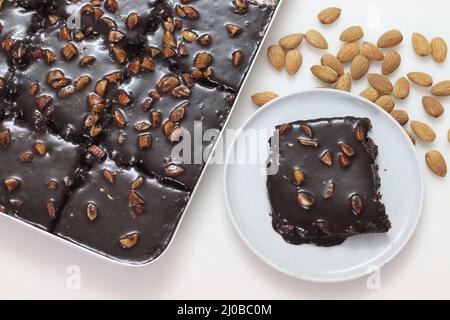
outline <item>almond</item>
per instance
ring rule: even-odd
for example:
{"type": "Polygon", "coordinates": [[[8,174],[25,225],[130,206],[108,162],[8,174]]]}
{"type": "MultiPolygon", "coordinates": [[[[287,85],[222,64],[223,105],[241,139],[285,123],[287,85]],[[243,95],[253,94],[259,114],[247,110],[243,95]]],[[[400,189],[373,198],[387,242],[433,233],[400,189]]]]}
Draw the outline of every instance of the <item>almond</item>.
{"type": "Polygon", "coordinates": [[[369,82],[379,93],[383,95],[387,95],[391,93],[393,90],[393,86],[389,79],[386,77],[382,75],[373,73],[369,73],[367,77],[369,82]]]}
{"type": "Polygon", "coordinates": [[[447,138],[450,143],[450,129],[449,129],[447,134],[447,138]]]}
{"type": "Polygon", "coordinates": [[[403,128],[405,132],[406,133],[413,144],[414,146],[416,143],[416,142],[415,138],[412,133],[405,128],[403,128]]]}
{"type": "Polygon", "coordinates": [[[437,118],[441,116],[444,112],[445,110],[443,106],[440,101],[433,97],[429,96],[424,96],[422,99],[422,103],[425,111],[431,116],[437,118]]]}
{"type": "Polygon", "coordinates": [[[336,7],[331,7],[321,11],[318,15],[318,17],[319,21],[323,24],[330,24],[334,22],[339,18],[341,13],[341,9],[336,7]]]}
{"type": "Polygon", "coordinates": [[[305,36],[301,33],[296,33],[294,34],[288,35],[284,37],[279,40],[279,44],[283,49],[288,50],[294,49],[298,47],[302,41],[304,37],[305,36]]]}
{"type": "Polygon", "coordinates": [[[409,121],[409,117],[407,112],[405,110],[397,109],[395,110],[393,110],[390,114],[399,124],[403,126],[404,125],[409,121]]]}
{"type": "Polygon", "coordinates": [[[395,29],[387,31],[383,34],[382,34],[378,40],[377,45],[380,48],[388,48],[396,46],[401,43],[403,39],[403,35],[402,34],[399,30],[395,29]]]}
{"type": "Polygon", "coordinates": [[[393,50],[388,52],[385,56],[385,58],[382,63],[382,74],[384,75],[388,75],[392,73],[399,67],[401,62],[401,57],[400,55],[397,51],[393,50]]]}
{"type": "Polygon", "coordinates": [[[344,67],[342,63],[334,56],[330,54],[327,53],[322,56],[321,63],[322,65],[327,66],[331,68],[340,76],[344,73],[344,67]]]}
{"type": "Polygon", "coordinates": [[[305,34],[305,39],[307,43],[313,47],[320,49],[326,49],[328,48],[328,44],[326,40],[319,31],[312,29],[305,34]]]}
{"type": "Polygon", "coordinates": [[[432,39],[431,44],[431,53],[432,57],[436,62],[441,63],[445,61],[447,53],[447,45],[445,41],[441,38],[437,37],[432,39]]]}
{"type": "Polygon", "coordinates": [[[364,35],[364,33],[361,27],[359,26],[352,26],[350,27],[349,27],[342,32],[340,36],[340,40],[346,42],[353,42],[357,41],[363,37],[364,35]]]}
{"type": "Polygon", "coordinates": [[[420,86],[427,87],[428,87],[432,86],[433,82],[433,78],[429,75],[427,73],[421,72],[411,72],[407,74],[408,79],[412,82],[420,86]]]}
{"type": "Polygon", "coordinates": [[[293,75],[297,73],[301,66],[303,58],[299,50],[295,49],[294,49],[287,51],[285,58],[285,68],[289,75],[293,75]]]}
{"type": "Polygon", "coordinates": [[[324,82],[329,83],[334,83],[337,81],[338,77],[337,73],[331,68],[327,66],[318,65],[314,65],[316,66],[311,67],[311,71],[316,77],[324,82]]]}
{"type": "Polygon", "coordinates": [[[358,80],[364,76],[367,72],[369,68],[370,64],[368,58],[363,55],[357,55],[353,60],[350,67],[351,69],[351,75],[353,80],[358,80]]]}
{"type": "Polygon", "coordinates": [[[436,96],[450,96],[450,80],[444,80],[446,81],[442,81],[434,85],[431,89],[431,93],[436,96]]]}
{"type": "Polygon", "coordinates": [[[407,78],[403,77],[401,77],[395,82],[393,91],[393,95],[398,99],[404,99],[409,96],[410,90],[410,86],[408,81],[407,78]]]}
{"type": "Polygon", "coordinates": [[[283,69],[285,61],[285,53],[281,46],[277,45],[273,45],[268,48],[268,58],[273,67],[277,70],[280,71],[283,69]]]}
{"type": "Polygon", "coordinates": [[[412,34],[412,42],[413,48],[417,55],[424,57],[430,55],[431,51],[431,45],[429,41],[421,34],[416,32],[412,34]]]}
{"type": "Polygon", "coordinates": [[[384,55],[382,51],[375,45],[369,42],[364,42],[361,46],[360,50],[362,55],[363,55],[370,60],[378,61],[382,61],[384,59],[384,55]]]}
{"type": "Polygon", "coordinates": [[[349,43],[345,45],[338,51],[337,58],[342,63],[351,61],[360,53],[360,49],[358,44],[354,43],[349,43]]]}
{"type": "Polygon", "coordinates": [[[446,162],[443,156],[439,151],[435,150],[430,150],[432,151],[427,152],[425,156],[425,159],[428,166],[431,171],[437,175],[441,177],[445,177],[447,173],[447,167],[446,162]]]}
{"type": "Polygon", "coordinates": [[[393,111],[395,104],[395,103],[390,96],[386,95],[383,95],[376,100],[375,103],[387,112],[389,113],[393,111]]]}
{"type": "Polygon", "coordinates": [[[378,99],[380,95],[378,91],[374,88],[373,87],[369,87],[361,92],[360,95],[362,97],[372,102],[374,102],[378,99]]]}
{"type": "Polygon", "coordinates": [[[251,98],[253,102],[256,106],[260,107],[275,99],[279,97],[280,96],[276,93],[269,91],[263,91],[265,92],[260,92],[253,95],[252,96],[251,98]]]}
{"type": "Polygon", "coordinates": [[[428,125],[420,121],[411,121],[411,128],[417,137],[426,142],[432,142],[436,139],[436,135],[433,129],[428,125]]]}
{"type": "Polygon", "coordinates": [[[344,73],[343,75],[339,77],[336,83],[335,88],[338,90],[349,92],[351,91],[352,85],[352,81],[351,77],[349,73],[344,73]]]}

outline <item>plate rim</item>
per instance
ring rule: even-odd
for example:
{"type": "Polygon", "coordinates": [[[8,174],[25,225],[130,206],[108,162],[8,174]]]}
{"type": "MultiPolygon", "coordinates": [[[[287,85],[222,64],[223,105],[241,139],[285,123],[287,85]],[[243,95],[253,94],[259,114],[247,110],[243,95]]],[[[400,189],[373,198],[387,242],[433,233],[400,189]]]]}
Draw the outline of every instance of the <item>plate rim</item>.
{"type": "MultiPolygon", "coordinates": [[[[351,275],[335,279],[320,277],[300,275],[290,270],[288,270],[278,265],[260,252],[243,233],[236,219],[230,203],[230,195],[228,190],[230,159],[234,148],[243,131],[253,119],[263,112],[274,104],[278,104],[295,96],[299,96],[324,92],[334,94],[348,98],[353,99],[373,108],[380,108],[376,104],[364,98],[351,93],[329,88],[315,88],[300,91],[276,98],[258,109],[239,127],[237,135],[234,137],[226,156],[223,173],[222,185],[227,214],[231,220],[234,227],[241,239],[254,254],[265,263],[280,272],[294,278],[310,282],[323,283],[338,283],[357,279],[368,275],[372,272],[368,270],[351,275]]],[[[378,267],[381,268],[397,256],[409,242],[412,236],[415,232],[422,215],[424,199],[424,174],[415,149],[412,143],[408,143],[408,147],[415,155],[414,160],[419,172],[420,191],[420,199],[417,213],[412,227],[398,248],[386,255],[382,262],[378,267]]],[[[410,139],[401,125],[393,117],[385,117],[391,121],[401,131],[405,139],[410,142],[410,139]]]]}

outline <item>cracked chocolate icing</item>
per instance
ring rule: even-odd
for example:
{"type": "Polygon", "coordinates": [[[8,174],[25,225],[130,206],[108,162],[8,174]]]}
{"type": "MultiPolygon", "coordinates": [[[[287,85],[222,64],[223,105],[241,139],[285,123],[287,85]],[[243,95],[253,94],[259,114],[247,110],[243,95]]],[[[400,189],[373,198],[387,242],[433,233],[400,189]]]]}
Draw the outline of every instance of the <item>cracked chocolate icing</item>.
{"type": "Polygon", "coordinates": [[[274,7],[249,1],[143,0],[0,0],[0,212],[11,215],[61,237],[116,260],[137,264],[148,262],[158,257],[168,244],[205,165],[203,154],[212,149],[217,135],[223,127],[274,11],[274,7]],[[190,146],[191,151],[197,150],[197,159],[172,158],[172,148],[187,142],[189,133],[193,137],[195,123],[201,124],[203,133],[210,129],[214,133],[209,141],[201,141],[199,147],[190,146]]]}
{"type": "MultiPolygon", "coordinates": [[[[376,160],[379,150],[368,134],[371,127],[370,119],[346,117],[300,121],[282,125],[277,127],[280,133],[279,148],[279,173],[267,176],[267,185],[269,197],[272,207],[272,222],[274,230],[282,236],[285,241],[294,244],[312,243],[319,246],[328,246],[339,245],[350,236],[367,233],[380,233],[387,232],[391,226],[379,193],[380,182],[376,160]]],[[[269,162],[275,161],[275,149],[273,149],[269,162]]]]}

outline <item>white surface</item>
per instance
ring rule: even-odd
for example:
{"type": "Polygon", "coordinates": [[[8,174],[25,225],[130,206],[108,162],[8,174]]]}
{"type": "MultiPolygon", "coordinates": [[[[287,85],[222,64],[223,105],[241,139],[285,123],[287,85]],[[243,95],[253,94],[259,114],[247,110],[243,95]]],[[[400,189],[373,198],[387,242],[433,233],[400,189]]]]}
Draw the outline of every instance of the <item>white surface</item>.
{"type": "MultiPolygon", "coordinates": [[[[155,264],[143,269],[129,269],[107,264],[38,236],[23,232],[23,227],[0,217],[0,298],[265,298],[270,299],[363,298],[450,298],[450,241],[448,237],[450,222],[450,178],[442,179],[434,176],[425,169],[425,205],[420,224],[412,239],[401,253],[381,270],[381,290],[368,290],[365,278],[338,284],[316,284],[293,279],[274,270],[255,256],[238,237],[226,212],[222,189],[223,166],[216,165],[209,167],[175,241],[165,257],[155,264]],[[81,290],[67,289],[67,267],[76,264],[81,267],[81,290]]],[[[450,2],[446,0],[411,1],[373,0],[369,1],[353,0],[286,0],[262,50],[288,32],[304,32],[311,27],[323,31],[331,46],[329,52],[336,53],[339,46],[339,34],[346,27],[357,24],[364,28],[367,40],[376,41],[378,35],[390,28],[399,28],[404,32],[406,40],[399,48],[403,60],[401,68],[392,75],[394,79],[414,69],[428,71],[438,80],[448,78],[450,73],[450,58],[441,66],[428,59],[414,56],[409,39],[412,32],[419,31],[429,37],[442,36],[450,43],[450,29],[445,27],[450,9],[450,2]],[[323,27],[317,22],[316,15],[320,10],[331,5],[336,5],[344,9],[341,18],[335,25],[323,27]]],[[[255,110],[250,101],[251,94],[257,91],[271,89],[283,95],[322,85],[309,74],[309,66],[319,63],[322,51],[309,48],[303,43],[301,48],[305,61],[299,74],[292,77],[273,71],[262,52],[231,117],[228,128],[239,128],[255,110]]],[[[430,146],[420,143],[416,148],[420,158],[431,147],[440,149],[450,162],[450,146],[445,137],[449,124],[449,109],[441,119],[433,120],[426,116],[420,104],[420,97],[427,91],[413,86],[411,96],[399,105],[407,110],[413,118],[424,119],[435,127],[438,133],[438,140],[430,146]]],[[[367,84],[365,79],[355,85],[355,92],[360,92],[367,84]]],[[[450,99],[443,99],[444,103],[450,108],[450,99]]],[[[379,70],[379,64],[374,64],[371,70],[379,70]]]]}
{"type": "Polygon", "coordinates": [[[315,89],[279,98],[258,110],[243,126],[243,130],[233,142],[225,167],[224,184],[226,204],[232,219],[242,238],[259,257],[273,267],[293,277],[319,282],[335,282],[354,279],[369,274],[389,261],[403,248],[415,230],[422,209],[423,195],[423,181],[421,171],[415,151],[408,137],[398,123],[382,109],[362,98],[332,89],[315,89]],[[342,245],[327,248],[310,245],[295,246],[284,241],[280,235],[274,232],[269,214],[271,206],[267,196],[265,163],[270,153],[268,141],[275,126],[281,124],[303,119],[312,119],[343,116],[367,117],[371,119],[373,128],[368,135],[378,144],[379,155],[377,159],[382,186],[383,201],[392,223],[392,229],[386,234],[361,235],[349,238],[342,245]],[[232,154],[246,152],[242,150],[254,148],[265,151],[265,156],[257,162],[237,162],[232,154]],[[244,141],[248,138],[245,133],[252,130],[266,132],[266,136],[256,140],[253,148],[249,148],[244,141]]]}

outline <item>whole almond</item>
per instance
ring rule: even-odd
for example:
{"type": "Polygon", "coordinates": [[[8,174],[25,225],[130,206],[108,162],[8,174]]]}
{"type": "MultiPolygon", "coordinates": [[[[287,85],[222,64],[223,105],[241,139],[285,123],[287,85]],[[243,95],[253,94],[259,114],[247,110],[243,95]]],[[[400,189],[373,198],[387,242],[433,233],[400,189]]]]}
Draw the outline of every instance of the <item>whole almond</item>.
{"type": "Polygon", "coordinates": [[[355,43],[349,43],[345,45],[339,50],[339,51],[337,55],[337,59],[341,62],[343,63],[351,61],[358,55],[359,55],[360,51],[359,45],[355,43]]]}
{"type": "Polygon", "coordinates": [[[369,42],[364,42],[361,46],[360,50],[362,55],[363,55],[370,60],[378,61],[382,61],[384,59],[384,55],[382,51],[375,45],[369,42]]]}
{"type": "Polygon", "coordinates": [[[336,83],[335,88],[338,90],[349,92],[351,91],[352,85],[352,81],[351,77],[349,73],[344,73],[343,75],[339,77],[336,83]]]}
{"type": "Polygon", "coordinates": [[[291,49],[293,50],[288,50],[285,57],[285,68],[289,75],[293,75],[297,73],[301,66],[303,58],[299,50],[295,49],[291,49]]]}
{"type": "Polygon", "coordinates": [[[414,136],[410,131],[405,128],[403,128],[405,132],[406,133],[413,144],[414,145],[416,145],[416,141],[414,136]]]}
{"type": "Polygon", "coordinates": [[[408,124],[409,118],[408,113],[404,110],[399,109],[395,109],[389,114],[402,126],[404,126],[407,122],[408,124]]]}
{"type": "Polygon", "coordinates": [[[398,99],[404,99],[409,96],[410,91],[410,87],[409,82],[406,77],[401,77],[395,82],[393,91],[393,95],[398,99]]]}
{"type": "Polygon", "coordinates": [[[428,74],[423,72],[411,72],[407,74],[408,79],[412,82],[420,86],[427,87],[428,87],[432,86],[433,82],[433,78],[428,74]]]}
{"type": "Polygon", "coordinates": [[[445,110],[443,106],[440,101],[433,97],[429,96],[424,96],[422,99],[422,103],[425,111],[431,116],[437,118],[441,116],[444,112],[445,110]]]}
{"type": "Polygon", "coordinates": [[[353,60],[350,67],[351,69],[351,73],[352,79],[357,80],[361,78],[366,74],[368,70],[370,65],[369,61],[366,56],[361,55],[357,55],[353,60]]]}
{"type": "Polygon", "coordinates": [[[440,38],[441,37],[437,37],[432,39],[431,44],[431,53],[432,57],[436,62],[441,63],[445,61],[447,53],[447,45],[444,39],[440,38]]]}
{"type": "Polygon", "coordinates": [[[385,58],[382,63],[382,74],[384,75],[388,75],[392,73],[399,67],[401,62],[401,57],[400,55],[397,51],[393,50],[388,52],[385,56],[385,58]]]}
{"type": "Polygon", "coordinates": [[[321,11],[318,15],[318,17],[319,21],[323,24],[330,24],[334,22],[339,18],[341,13],[341,9],[336,7],[331,7],[321,11]]]}
{"type": "Polygon", "coordinates": [[[328,49],[328,43],[326,40],[319,31],[312,29],[305,34],[305,39],[307,43],[313,47],[320,49],[328,49]]]}
{"type": "Polygon", "coordinates": [[[279,40],[279,44],[283,49],[288,50],[294,49],[298,47],[302,41],[304,37],[305,36],[301,33],[293,33],[295,34],[288,35],[284,37],[279,40]]]}
{"type": "Polygon", "coordinates": [[[411,121],[411,128],[415,135],[425,142],[432,142],[436,139],[436,135],[433,129],[428,125],[420,121],[411,121]]]}
{"type": "Polygon", "coordinates": [[[281,46],[277,45],[273,45],[268,48],[268,58],[273,67],[277,70],[280,71],[283,69],[285,61],[285,52],[281,46]]]}
{"type": "Polygon", "coordinates": [[[426,162],[430,170],[437,175],[441,177],[445,177],[447,173],[447,167],[446,162],[443,156],[439,151],[435,150],[430,150],[432,151],[427,152],[425,156],[426,162]]]}
{"type": "Polygon", "coordinates": [[[380,94],[385,95],[389,95],[393,90],[393,86],[389,79],[386,77],[382,75],[373,73],[369,73],[371,74],[368,74],[367,78],[369,82],[380,94]]]}
{"type": "Polygon", "coordinates": [[[417,55],[424,57],[430,55],[431,51],[431,45],[429,41],[421,34],[416,32],[412,34],[412,42],[413,48],[417,55]]]}
{"type": "Polygon", "coordinates": [[[316,65],[311,67],[311,71],[313,75],[324,82],[329,83],[334,83],[337,81],[338,77],[337,73],[331,68],[327,66],[320,65],[316,65]]]}
{"type": "Polygon", "coordinates": [[[431,93],[436,96],[450,96],[450,80],[444,80],[446,81],[442,81],[434,85],[431,89],[431,93]]]}
{"type": "Polygon", "coordinates": [[[361,27],[359,26],[352,26],[350,27],[349,27],[342,32],[340,36],[340,40],[346,42],[353,42],[357,41],[363,37],[364,35],[364,33],[361,27]]]}
{"type": "Polygon", "coordinates": [[[403,39],[403,35],[402,34],[399,30],[395,29],[386,32],[380,36],[377,42],[377,46],[380,48],[388,48],[396,46],[401,43],[403,39]]]}
{"type": "Polygon", "coordinates": [[[263,91],[265,92],[260,92],[253,95],[252,96],[251,98],[253,102],[256,106],[260,107],[275,99],[279,97],[280,96],[276,93],[271,91],[263,91]]]}
{"type": "Polygon", "coordinates": [[[373,87],[369,87],[361,92],[360,95],[362,97],[372,102],[374,102],[378,99],[380,95],[378,91],[374,88],[373,87]]]}
{"type": "Polygon", "coordinates": [[[395,104],[395,103],[390,96],[386,95],[383,95],[376,100],[375,103],[387,112],[389,113],[393,111],[395,104]]]}
{"type": "Polygon", "coordinates": [[[321,59],[321,64],[325,66],[327,66],[331,68],[340,76],[344,73],[344,67],[342,63],[333,55],[326,53],[328,54],[324,54],[321,59]]]}

